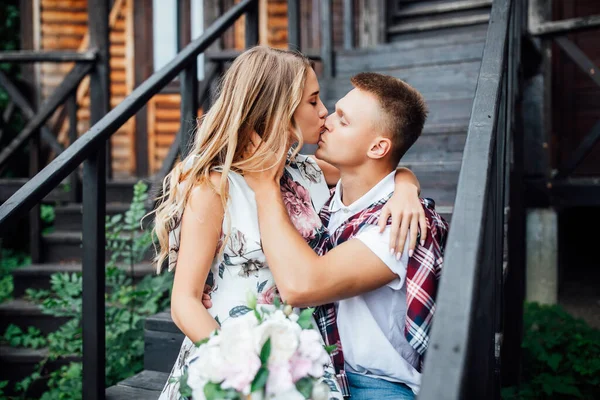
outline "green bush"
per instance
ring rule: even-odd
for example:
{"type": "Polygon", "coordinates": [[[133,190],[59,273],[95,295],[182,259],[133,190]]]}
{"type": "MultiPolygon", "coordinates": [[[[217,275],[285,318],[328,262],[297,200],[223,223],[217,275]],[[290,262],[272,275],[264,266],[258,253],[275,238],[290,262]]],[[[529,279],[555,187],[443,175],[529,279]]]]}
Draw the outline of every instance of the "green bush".
{"type": "MultiPolygon", "coordinates": [[[[139,223],[145,213],[144,204],[147,197],[147,186],[140,181],[134,188],[134,196],[131,206],[125,214],[107,218],[106,225],[107,248],[111,249],[112,255],[106,266],[106,309],[105,313],[106,333],[106,385],[109,386],[143,370],[144,330],[144,319],[168,307],[169,293],[172,286],[172,274],[148,275],[135,285],[132,280],[135,264],[141,262],[152,243],[150,232],[141,230],[139,223]]],[[[81,274],[52,274],[50,290],[27,290],[28,298],[40,304],[45,313],[55,316],[69,317],[68,321],[57,330],[44,338],[34,330],[23,331],[13,326],[8,329],[3,338],[4,342],[25,347],[47,346],[49,351],[48,358],[40,363],[37,371],[17,385],[25,398],[29,386],[37,379],[48,379],[48,390],[40,397],[44,400],[57,399],[82,399],[81,362],[73,362],[46,376],[41,375],[47,362],[63,357],[82,354],[82,281],[81,274]]]]}
{"type": "Polygon", "coordinates": [[[12,299],[13,287],[13,278],[11,272],[18,267],[31,264],[31,257],[21,252],[10,249],[6,249],[2,248],[0,256],[0,303],[7,301],[12,299]]]}
{"type": "Polygon", "coordinates": [[[587,399],[600,399],[600,331],[593,329],[582,320],[574,318],[559,306],[540,305],[536,303],[526,303],[524,310],[524,335],[522,343],[523,356],[522,361],[522,384],[517,387],[510,387],[502,390],[503,399],[535,400],[587,399]]]}

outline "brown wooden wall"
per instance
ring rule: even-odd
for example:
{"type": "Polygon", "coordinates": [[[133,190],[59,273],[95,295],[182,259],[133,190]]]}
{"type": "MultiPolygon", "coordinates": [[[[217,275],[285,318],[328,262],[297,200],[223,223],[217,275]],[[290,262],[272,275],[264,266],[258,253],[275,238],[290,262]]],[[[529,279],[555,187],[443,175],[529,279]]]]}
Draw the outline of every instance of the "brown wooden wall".
{"type": "MultiPolygon", "coordinates": [[[[567,160],[596,123],[600,120],[600,87],[594,83],[590,77],[585,74],[556,46],[553,51],[553,87],[552,102],[553,116],[554,164],[557,165],[567,160]]],[[[554,8],[555,20],[596,15],[600,15],[600,0],[571,0],[554,2],[554,8]]],[[[596,66],[600,65],[600,29],[593,30],[567,35],[593,62],[596,66]]],[[[576,175],[600,175],[600,142],[576,170],[576,175]]]]}
{"type": "MultiPolygon", "coordinates": [[[[110,14],[111,94],[111,107],[116,106],[153,71],[151,49],[147,49],[148,44],[138,43],[137,52],[135,38],[152,41],[151,34],[151,2],[144,0],[115,0],[110,14]],[[134,57],[134,52],[138,57],[138,61],[134,57]],[[140,29],[144,23],[148,25],[140,29]]],[[[147,171],[151,174],[158,170],[179,128],[179,94],[158,94],[151,99],[143,113],[137,135],[145,135],[144,140],[136,139],[136,120],[132,117],[112,138],[113,171],[116,178],[136,175],[136,157],[147,154],[147,171]]],[[[38,0],[39,9],[33,11],[36,36],[34,40],[37,49],[50,50],[82,50],[87,48],[87,0],[38,0]]],[[[260,30],[260,43],[279,48],[288,48],[287,22],[287,0],[260,0],[261,25],[260,30]]],[[[301,0],[301,45],[303,49],[319,49],[320,42],[319,0],[301,0]]],[[[37,75],[42,100],[48,97],[62,81],[72,65],[47,63],[38,66],[37,75]]],[[[78,131],[82,135],[89,127],[89,82],[84,79],[78,91],[79,116],[78,131]]],[[[223,47],[242,50],[245,46],[244,39],[244,22],[242,18],[224,36],[223,47]]],[[[336,46],[342,46],[342,0],[334,0],[334,37],[336,46]]],[[[68,121],[60,119],[57,112],[52,122],[59,130],[59,141],[68,145],[68,121]]],[[[223,11],[227,9],[240,0],[222,0],[223,11]]]]}
{"type": "MultiPolygon", "coordinates": [[[[43,50],[82,50],[88,48],[87,21],[87,0],[39,0],[39,48],[43,50]]],[[[110,13],[110,27],[111,107],[117,105],[132,91],[134,83],[133,36],[133,0],[115,0],[110,13]]],[[[113,135],[111,142],[112,146],[112,165],[115,177],[132,175],[135,168],[135,136],[135,120],[131,119],[113,135]]],[[[41,64],[38,70],[38,82],[40,82],[42,100],[48,97],[60,83],[72,65],[47,63],[41,64]]],[[[89,82],[86,78],[80,85],[77,96],[79,106],[78,117],[78,133],[83,134],[89,127],[89,82]]],[[[59,141],[68,144],[67,130],[69,124],[65,121],[61,123],[57,113],[54,117],[54,123],[59,123],[59,141]]]]}

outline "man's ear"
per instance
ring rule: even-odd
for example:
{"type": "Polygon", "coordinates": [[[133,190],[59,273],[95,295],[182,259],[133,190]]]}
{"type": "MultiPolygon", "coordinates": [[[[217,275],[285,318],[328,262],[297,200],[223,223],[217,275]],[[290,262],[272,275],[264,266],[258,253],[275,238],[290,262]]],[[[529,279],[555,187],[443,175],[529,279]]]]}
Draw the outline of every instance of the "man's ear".
{"type": "Polygon", "coordinates": [[[374,159],[380,159],[386,157],[391,152],[392,148],[392,144],[391,139],[383,136],[378,136],[371,144],[367,154],[368,157],[374,159]]]}

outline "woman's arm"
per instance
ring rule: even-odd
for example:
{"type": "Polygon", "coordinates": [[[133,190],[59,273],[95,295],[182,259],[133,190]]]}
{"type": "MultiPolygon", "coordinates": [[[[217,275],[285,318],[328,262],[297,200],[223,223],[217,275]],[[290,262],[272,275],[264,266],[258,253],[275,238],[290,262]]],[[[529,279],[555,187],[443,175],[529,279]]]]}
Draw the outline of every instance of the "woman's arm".
{"type": "MultiPolygon", "coordinates": [[[[194,342],[208,337],[214,330],[220,327],[202,303],[203,291],[210,267],[213,260],[220,236],[224,212],[220,197],[209,184],[205,183],[193,188],[183,215],[181,226],[180,245],[171,299],[171,312],[173,320],[182,332],[194,342]]],[[[218,186],[221,174],[213,173],[210,178],[214,185],[218,186]]]]}

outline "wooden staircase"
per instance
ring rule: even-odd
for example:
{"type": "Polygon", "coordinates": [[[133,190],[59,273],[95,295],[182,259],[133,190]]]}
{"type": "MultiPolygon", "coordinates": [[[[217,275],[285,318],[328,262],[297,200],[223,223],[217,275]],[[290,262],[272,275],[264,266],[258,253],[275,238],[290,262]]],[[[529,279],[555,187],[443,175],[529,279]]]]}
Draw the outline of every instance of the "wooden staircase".
{"type": "MultiPolygon", "coordinates": [[[[439,30],[421,29],[422,36],[416,38],[413,34],[395,35],[392,42],[371,48],[335,52],[336,77],[330,80],[322,80],[321,85],[327,108],[331,113],[334,109],[335,101],[345,95],[352,87],[348,78],[359,72],[370,71],[385,73],[403,79],[423,93],[429,106],[430,113],[422,136],[401,161],[401,165],[411,168],[421,182],[422,196],[434,198],[437,208],[450,222],[452,213],[461,161],[484,44],[486,32],[479,24],[463,26],[438,34],[439,30]]],[[[115,400],[135,398],[153,399],[158,397],[167,379],[177,355],[184,336],[171,320],[170,312],[166,310],[146,320],[145,337],[144,371],[106,390],[107,399],[115,400]]],[[[469,3],[488,14],[491,1],[453,2],[456,3],[469,3]]],[[[306,146],[304,150],[311,151],[315,147],[306,146]]],[[[422,3],[443,4],[439,2],[424,2],[422,3]]]]}
{"type": "MultiPolygon", "coordinates": [[[[35,327],[45,334],[56,331],[68,318],[50,316],[43,313],[40,307],[26,297],[26,289],[50,289],[50,276],[55,273],[78,273],[82,271],[81,259],[82,255],[81,241],[82,235],[82,204],[68,202],[67,192],[57,189],[45,198],[45,203],[55,205],[55,218],[51,232],[42,234],[41,262],[18,268],[12,272],[14,285],[13,300],[0,304],[0,331],[2,335],[10,324],[16,325],[25,331],[29,327],[35,327]]],[[[44,349],[25,349],[0,346],[0,376],[12,383],[17,382],[29,375],[35,370],[36,364],[43,360],[48,352],[44,349]]],[[[107,185],[107,215],[121,214],[127,210],[132,199],[133,189],[136,179],[111,181],[107,185]]],[[[19,179],[0,179],[0,205],[26,181],[19,179]]],[[[149,261],[134,267],[134,281],[138,281],[145,276],[155,272],[149,261]]],[[[48,371],[67,363],[77,358],[69,358],[48,364],[48,371]]],[[[27,394],[33,397],[44,390],[43,384],[36,384],[27,394]]]]}

